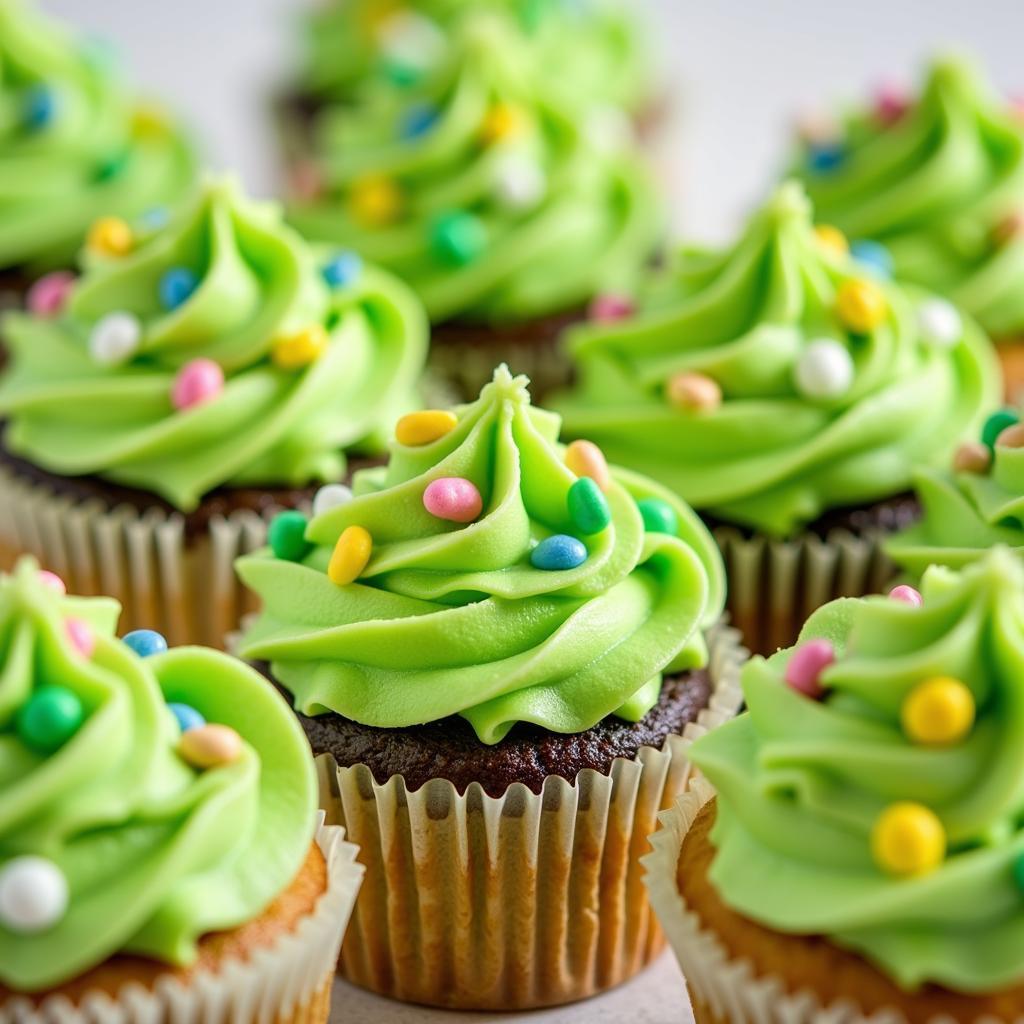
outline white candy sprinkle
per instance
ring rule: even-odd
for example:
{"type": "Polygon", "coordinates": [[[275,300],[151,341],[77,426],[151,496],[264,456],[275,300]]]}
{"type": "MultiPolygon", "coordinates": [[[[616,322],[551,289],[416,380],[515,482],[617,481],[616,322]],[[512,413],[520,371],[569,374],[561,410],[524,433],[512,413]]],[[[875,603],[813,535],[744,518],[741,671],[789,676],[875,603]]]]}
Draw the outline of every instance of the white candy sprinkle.
{"type": "Polygon", "coordinates": [[[833,338],[820,338],[810,342],[799,358],[794,371],[795,384],[801,394],[812,399],[832,399],[844,395],[850,388],[853,382],[855,370],[852,358],[844,345],[833,338]]]}
{"type": "Polygon", "coordinates": [[[95,361],[105,365],[113,365],[123,363],[132,357],[138,349],[142,338],[142,324],[135,315],[127,312],[114,312],[104,317],[94,326],[89,339],[89,353],[95,361]]]}
{"type": "Polygon", "coordinates": [[[542,199],[546,191],[547,183],[544,171],[535,159],[523,153],[512,153],[503,158],[497,166],[496,189],[499,198],[508,207],[518,210],[532,208],[542,199]]]}
{"type": "Polygon", "coordinates": [[[380,48],[386,57],[398,63],[415,69],[426,70],[433,66],[442,58],[446,45],[445,35],[434,21],[424,15],[403,10],[384,20],[379,29],[380,48]]]}
{"type": "Polygon", "coordinates": [[[30,934],[44,931],[59,922],[65,914],[69,899],[68,886],[64,875],[54,863],[42,857],[26,855],[17,857],[0,866],[0,925],[15,933],[30,934]]]}
{"type": "Polygon", "coordinates": [[[942,298],[933,298],[923,302],[918,311],[919,328],[925,341],[936,347],[947,349],[957,344],[963,333],[963,324],[961,315],[954,305],[942,298]]]}
{"type": "Polygon", "coordinates": [[[320,488],[314,496],[312,504],[312,512],[314,516],[318,516],[332,509],[348,504],[353,498],[353,492],[349,487],[343,484],[329,484],[320,488]]]}

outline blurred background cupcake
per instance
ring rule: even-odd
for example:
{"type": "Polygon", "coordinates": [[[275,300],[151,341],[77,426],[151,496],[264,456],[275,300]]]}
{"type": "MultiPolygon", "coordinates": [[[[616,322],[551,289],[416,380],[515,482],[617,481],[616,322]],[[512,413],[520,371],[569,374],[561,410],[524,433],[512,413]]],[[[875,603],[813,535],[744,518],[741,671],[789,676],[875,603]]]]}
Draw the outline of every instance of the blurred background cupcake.
{"type": "Polygon", "coordinates": [[[638,972],[663,946],[640,884],[638,860],[657,814],[686,783],[688,739],[736,713],[736,667],[743,656],[734,631],[715,626],[723,603],[723,573],[713,540],[687,506],[651,481],[608,466],[594,446],[562,447],[557,417],[531,406],[526,381],[501,366],[476,402],[451,413],[429,410],[400,420],[389,465],[357,474],[355,499],[311,520],[305,550],[283,557],[269,549],[239,560],[239,574],[261,599],[263,611],[241,641],[244,656],[269,663],[269,674],[291,695],[319,759],[322,804],[359,845],[368,876],[341,964],[346,979],[394,998],[455,1008],[519,1009],[566,1003],[609,988],[638,972]]]}
{"type": "Polygon", "coordinates": [[[1022,887],[1018,749],[1024,654],[1024,568],[1001,547],[959,573],[930,568],[919,592],[903,589],[892,596],[836,601],[811,617],[796,648],[749,662],[741,676],[748,712],[692,745],[692,758],[703,775],[665,816],[646,865],[652,900],[685,972],[697,1023],[781,1020],[802,1024],[839,1020],[1018,1020],[1024,1010],[1024,963],[1020,943],[1022,887]]]}
{"type": "Polygon", "coordinates": [[[339,829],[317,827],[315,774],[302,730],[269,685],[247,666],[216,651],[194,647],[169,650],[161,635],[143,630],[115,640],[118,604],[107,598],[67,598],[62,581],[25,559],[11,576],[0,575],[0,839],[0,1019],[17,1021],[200,1021],[224,1015],[238,1022],[326,1022],[335,959],[363,872],[339,829]]]}
{"type": "Polygon", "coordinates": [[[564,420],[565,435],[598,443],[610,460],[644,473],[680,494],[714,529],[727,565],[730,613],[753,651],[768,652],[793,641],[806,614],[834,596],[869,592],[883,585],[892,569],[878,544],[879,536],[917,517],[911,474],[918,464],[943,465],[999,399],[999,370],[985,334],[948,302],[890,281],[851,256],[840,232],[813,228],[811,207],[800,185],[790,181],[752,217],[736,244],[720,250],[682,249],[664,270],[649,275],[637,296],[636,313],[611,324],[582,325],[568,334],[565,345],[578,370],[578,386],[551,401],[564,420]]]}
{"type": "Polygon", "coordinates": [[[112,49],[99,40],[82,37],[37,11],[31,0],[0,0],[0,301],[0,308],[13,305],[44,272],[58,270],[60,274],[41,283],[30,296],[33,309],[48,311],[91,222],[107,213],[133,218],[153,209],[173,205],[189,193],[197,171],[189,142],[180,128],[161,107],[136,99],[125,84],[112,49]]]}
{"type": "Polygon", "coordinates": [[[458,397],[473,399],[500,359],[530,376],[539,395],[567,379],[568,368],[555,351],[554,340],[565,323],[585,317],[590,305],[598,316],[615,316],[623,295],[630,294],[638,271],[650,260],[663,231],[654,186],[637,151],[627,117],[610,107],[582,108],[566,101],[548,73],[543,75],[514,15],[503,10],[474,11],[454,20],[439,57],[412,82],[398,82],[380,69],[363,83],[353,103],[323,111],[313,127],[312,162],[300,164],[292,178],[298,192],[288,216],[309,239],[352,246],[406,280],[418,292],[434,325],[430,366],[458,397]]]}
{"type": "Polygon", "coordinates": [[[4,329],[11,349],[11,367],[0,380],[0,413],[8,420],[0,456],[0,553],[8,560],[27,550],[81,591],[111,593],[124,602],[128,624],[159,625],[175,642],[200,640],[215,645],[238,623],[242,598],[231,566],[235,556],[265,542],[265,514],[309,502],[318,484],[344,481],[350,452],[363,459],[379,451],[399,414],[418,404],[413,396],[426,348],[426,318],[411,291],[387,273],[366,265],[353,251],[314,250],[282,222],[277,205],[248,201],[230,180],[212,181],[165,226],[131,225],[119,218],[102,218],[90,231],[82,276],[49,313],[10,313],[4,329]]]}

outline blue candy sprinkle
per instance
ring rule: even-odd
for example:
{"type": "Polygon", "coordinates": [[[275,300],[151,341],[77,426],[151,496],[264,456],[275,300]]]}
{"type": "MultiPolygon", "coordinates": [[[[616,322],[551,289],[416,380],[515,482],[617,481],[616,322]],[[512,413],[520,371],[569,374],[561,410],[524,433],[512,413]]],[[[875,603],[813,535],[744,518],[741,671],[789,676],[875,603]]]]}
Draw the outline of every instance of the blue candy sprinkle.
{"type": "Polygon", "coordinates": [[[182,733],[186,732],[192,729],[204,726],[206,722],[204,716],[191,706],[183,703],[172,703],[167,704],[168,709],[174,716],[182,733]]]}
{"type": "Polygon", "coordinates": [[[167,310],[172,310],[176,309],[187,301],[198,287],[198,279],[192,271],[183,267],[169,269],[162,277],[159,284],[159,293],[161,302],[167,310]]]}
{"type": "Polygon", "coordinates": [[[140,223],[142,227],[148,230],[153,231],[159,230],[167,226],[170,220],[170,214],[167,208],[162,206],[158,206],[145,211],[140,218],[140,223]]]}
{"type": "Polygon", "coordinates": [[[51,123],[56,113],[56,97],[52,90],[44,85],[32,86],[26,93],[23,102],[23,122],[26,128],[35,131],[41,130],[51,123]]]}
{"type": "Polygon", "coordinates": [[[535,568],[548,571],[556,571],[574,569],[586,561],[588,553],[584,544],[575,537],[560,534],[549,537],[539,543],[531,552],[530,561],[535,568]]]}
{"type": "Polygon", "coordinates": [[[418,138],[430,130],[438,119],[438,112],[436,108],[428,104],[415,104],[406,111],[402,120],[401,131],[402,137],[408,139],[418,138]]]}
{"type": "Polygon", "coordinates": [[[169,648],[166,639],[159,633],[153,630],[145,629],[139,629],[128,633],[123,638],[123,642],[140,657],[147,657],[165,652],[169,648]]]}
{"type": "Polygon", "coordinates": [[[351,250],[337,253],[322,269],[323,278],[331,288],[341,288],[352,284],[358,277],[362,269],[363,263],[361,257],[351,250]]]}
{"type": "Polygon", "coordinates": [[[870,240],[860,240],[852,243],[850,247],[851,256],[858,262],[865,265],[881,276],[887,279],[892,277],[894,266],[892,257],[887,247],[880,243],[870,240]]]}
{"type": "Polygon", "coordinates": [[[836,169],[845,161],[845,151],[842,145],[838,143],[820,143],[810,146],[808,154],[808,164],[811,170],[818,173],[827,173],[836,169]]]}

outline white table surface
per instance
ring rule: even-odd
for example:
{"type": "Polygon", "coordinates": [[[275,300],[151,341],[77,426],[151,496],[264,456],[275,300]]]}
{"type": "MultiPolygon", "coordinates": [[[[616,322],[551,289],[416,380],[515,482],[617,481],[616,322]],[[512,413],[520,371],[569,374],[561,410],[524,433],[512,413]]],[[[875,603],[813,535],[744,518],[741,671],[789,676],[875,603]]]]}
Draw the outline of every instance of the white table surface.
{"type": "Polygon", "coordinates": [[[628,983],[601,996],[569,1006],[518,1014],[441,1011],[403,1004],[372,995],[340,980],[336,982],[333,998],[331,1024],[444,1024],[482,1024],[486,1022],[502,1022],[526,1021],[530,1024],[663,1024],[692,1024],[693,1019],[682,975],[671,951],[666,951],[654,964],[628,983]]]}

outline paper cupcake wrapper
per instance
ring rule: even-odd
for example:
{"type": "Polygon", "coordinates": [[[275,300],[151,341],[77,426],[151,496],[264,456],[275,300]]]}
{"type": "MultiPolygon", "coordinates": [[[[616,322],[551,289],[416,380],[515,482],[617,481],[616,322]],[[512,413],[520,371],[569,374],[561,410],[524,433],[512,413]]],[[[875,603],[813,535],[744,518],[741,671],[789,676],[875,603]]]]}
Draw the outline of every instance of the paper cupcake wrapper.
{"type": "Polygon", "coordinates": [[[839,597],[858,596],[881,592],[898,571],[881,546],[886,535],[880,531],[858,536],[841,529],[832,530],[825,539],[808,532],[789,540],[774,540],[761,536],[747,537],[733,527],[718,527],[713,531],[724,560],[728,583],[727,607],[733,625],[741,631],[745,645],[755,654],[771,654],[780,648],[792,646],[808,616],[824,604],[839,597]]]}
{"type": "Polygon", "coordinates": [[[709,634],[710,672],[714,689],[709,705],[681,736],[669,737],[662,750],[642,747],[635,760],[616,759],[609,775],[585,769],[574,784],[555,776],[547,778],[540,795],[516,783],[500,798],[488,796],[476,782],[461,796],[450,782],[438,779],[411,793],[399,775],[379,785],[365,765],[340,769],[329,754],[318,758],[322,802],[329,820],[344,825],[366,867],[366,877],[341,958],[339,971],[352,983],[400,1000],[455,1008],[518,1010],[579,1000],[627,980],[652,959],[665,943],[647,901],[639,863],[658,815],[685,786],[690,772],[687,751],[693,739],[732,717],[740,707],[739,670],[746,657],[735,630],[719,625],[709,634]]]}
{"type": "Polygon", "coordinates": [[[0,466],[0,569],[9,569],[21,554],[34,554],[42,567],[58,574],[67,583],[69,591],[83,596],[108,595],[121,601],[124,611],[121,620],[122,629],[150,628],[162,631],[172,646],[191,643],[222,647],[226,633],[237,627],[243,615],[256,607],[256,600],[237,580],[233,566],[235,559],[265,544],[267,527],[275,509],[262,516],[246,509],[213,518],[206,534],[187,538],[184,517],[158,508],[142,511],[127,505],[110,508],[99,500],[82,501],[59,493],[0,466]]]}
{"type": "Polygon", "coordinates": [[[354,844],[345,841],[344,829],[324,825],[322,811],[315,838],[327,864],[327,887],[312,913],[293,931],[278,939],[273,945],[254,950],[249,957],[220,964],[215,971],[196,972],[186,983],[170,975],[160,978],[151,989],[134,983],[124,986],[115,998],[104,992],[89,993],[75,1005],[62,995],[46,998],[37,1005],[19,996],[0,1006],[0,1024],[225,1024],[325,1024],[328,1018],[330,995],[340,944],[355,902],[363,873],[354,844]]]}

